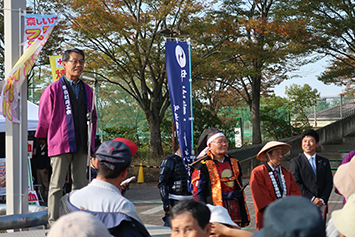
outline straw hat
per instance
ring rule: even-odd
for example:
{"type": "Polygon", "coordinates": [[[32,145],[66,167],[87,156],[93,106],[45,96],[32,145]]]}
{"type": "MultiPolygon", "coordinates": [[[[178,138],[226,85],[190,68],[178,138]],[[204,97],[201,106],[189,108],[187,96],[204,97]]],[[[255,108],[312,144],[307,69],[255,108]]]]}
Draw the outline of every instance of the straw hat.
{"type": "Polygon", "coordinates": [[[355,193],[355,184],[354,186],[355,180],[355,158],[351,158],[350,162],[340,165],[337,170],[335,174],[333,179],[334,183],[334,185],[345,198],[348,199],[351,194],[355,193]]]}
{"type": "Polygon", "coordinates": [[[291,145],[287,144],[287,143],[275,141],[271,141],[271,142],[266,143],[263,147],[259,152],[256,157],[256,158],[261,161],[265,161],[269,160],[267,158],[266,152],[267,152],[276,148],[281,148],[283,152],[283,156],[284,155],[291,149],[291,145]]]}
{"type": "Polygon", "coordinates": [[[342,209],[333,211],[332,214],[333,223],[337,230],[345,236],[350,237],[355,237],[355,224],[354,226],[355,220],[355,194],[350,195],[350,196],[345,204],[342,209]]]}

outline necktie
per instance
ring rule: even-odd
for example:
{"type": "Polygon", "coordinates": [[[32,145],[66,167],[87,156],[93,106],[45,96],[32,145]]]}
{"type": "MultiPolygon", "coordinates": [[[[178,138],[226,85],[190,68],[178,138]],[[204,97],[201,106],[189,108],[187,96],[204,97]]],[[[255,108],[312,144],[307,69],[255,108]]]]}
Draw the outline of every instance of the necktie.
{"type": "Polygon", "coordinates": [[[310,158],[310,163],[314,173],[316,176],[316,169],[315,162],[315,158],[313,157],[310,158]]]}
{"type": "Polygon", "coordinates": [[[281,193],[282,193],[282,191],[281,187],[278,173],[277,169],[274,169],[274,176],[276,181],[281,193]]]}

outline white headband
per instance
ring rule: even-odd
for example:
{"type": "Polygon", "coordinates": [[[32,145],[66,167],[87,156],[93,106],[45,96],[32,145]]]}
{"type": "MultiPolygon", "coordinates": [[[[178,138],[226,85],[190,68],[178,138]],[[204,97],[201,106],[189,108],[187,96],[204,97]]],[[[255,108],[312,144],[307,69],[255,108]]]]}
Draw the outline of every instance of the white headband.
{"type": "Polygon", "coordinates": [[[220,133],[217,133],[210,137],[207,141],[207,146],[215,139],[218,137],[225,136],[222,132],[218,132],[220,133]]]}

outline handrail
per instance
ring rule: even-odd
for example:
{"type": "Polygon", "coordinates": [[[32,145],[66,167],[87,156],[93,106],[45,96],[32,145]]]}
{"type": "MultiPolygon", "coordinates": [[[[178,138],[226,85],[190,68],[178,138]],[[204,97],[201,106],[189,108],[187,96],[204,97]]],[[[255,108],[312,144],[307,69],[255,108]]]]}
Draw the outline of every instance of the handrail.
{"type": "Polygon", "coordinates": [[[42,212],[27,213],[23,214],[11,215],[0,216],[0,230],[17,229],[32,227],[44,225],[48,225],[48,212],[46,211],[40,211],[42,212]]]}

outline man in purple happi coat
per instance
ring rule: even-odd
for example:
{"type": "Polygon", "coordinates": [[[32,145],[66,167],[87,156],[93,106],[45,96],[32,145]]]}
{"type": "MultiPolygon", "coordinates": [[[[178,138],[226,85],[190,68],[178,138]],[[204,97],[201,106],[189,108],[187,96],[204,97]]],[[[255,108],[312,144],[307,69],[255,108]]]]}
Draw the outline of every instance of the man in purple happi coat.
{"type": "MultiPolygon", "coordinates": [[[[86,172],[88,152],[88,139],[87,116],[92,107],[92,102],[93,94],[91,88],[79,78],[83,72],[84,68],[85,56],[82,50],[74,48],[65,51],[62,58],[65,74],[58,80],[49,85],[44,91],[41,97],[39,107],[39,120],[35,136],[38,138],[46,138],[48,146],[48,154],[53,171],[50,182],[48,201],[48,222],[51,226],[59,216],[59,207],[60,199],[63,194],[63,188],[66,176],[70,165],[73,184],[72,189],[79,189],[87,185],[86,172]]],[[[94,122],[92,133],[91,150],[94,151],[94,142],[96,131],[96,126],[94,122]]],[[[93,120],[96,121],[96,110],[94,110],[93,120]]]]}

